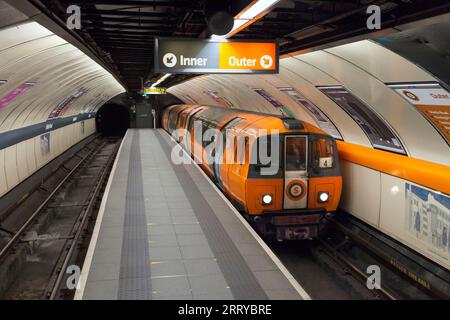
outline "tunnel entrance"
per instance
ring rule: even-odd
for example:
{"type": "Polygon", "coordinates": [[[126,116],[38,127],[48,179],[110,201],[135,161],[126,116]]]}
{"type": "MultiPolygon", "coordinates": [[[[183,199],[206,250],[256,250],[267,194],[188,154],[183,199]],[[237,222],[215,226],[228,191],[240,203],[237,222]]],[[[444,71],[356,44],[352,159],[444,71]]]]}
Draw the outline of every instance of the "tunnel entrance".
{"type": "Polygon", "coordinates": [[[127,130],[130,126],[130,115],[128,110],[124,105],[114,104],[109,103],[102,106],[97,113],[96,122],[97,127],[97,131],[102,134],[108,136],[123,136],[127,130]]]}

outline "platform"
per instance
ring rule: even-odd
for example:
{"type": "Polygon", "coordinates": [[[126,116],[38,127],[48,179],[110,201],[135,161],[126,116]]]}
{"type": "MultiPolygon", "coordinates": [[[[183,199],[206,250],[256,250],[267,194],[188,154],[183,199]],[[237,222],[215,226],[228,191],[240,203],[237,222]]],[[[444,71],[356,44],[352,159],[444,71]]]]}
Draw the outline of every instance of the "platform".
{"type": "Polygon", "coordinates": [[[161,130],[144,129],[138,130],[130,129],[124,138],[106,190],[82,272],[80,287],[77,291],[75,299],[256,299],[308,299],[309,297],[272,252],[196,164],[174,165],[170,159],[171,150],[175,144],[168,134],[161,130]]]}

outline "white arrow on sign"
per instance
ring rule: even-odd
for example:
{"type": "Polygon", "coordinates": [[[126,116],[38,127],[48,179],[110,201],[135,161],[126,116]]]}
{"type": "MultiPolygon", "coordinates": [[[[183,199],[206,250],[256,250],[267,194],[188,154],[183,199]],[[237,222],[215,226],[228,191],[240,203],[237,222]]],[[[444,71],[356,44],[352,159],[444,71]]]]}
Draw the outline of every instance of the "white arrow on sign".
{"type": "Polygon", "coordinates": [[[170,68],[174,67],[177,63],[177,57],[172,53],[166,53],[163,57],[163,63],[166,67],[170,68]]]}
{"type": "Polygon", "coordinates": [[[265,69],[271,68],[273,64],[273,60],[271,56],[269,55],[265,55],[261,57],[260,62],[261,66],[265,69]]]}

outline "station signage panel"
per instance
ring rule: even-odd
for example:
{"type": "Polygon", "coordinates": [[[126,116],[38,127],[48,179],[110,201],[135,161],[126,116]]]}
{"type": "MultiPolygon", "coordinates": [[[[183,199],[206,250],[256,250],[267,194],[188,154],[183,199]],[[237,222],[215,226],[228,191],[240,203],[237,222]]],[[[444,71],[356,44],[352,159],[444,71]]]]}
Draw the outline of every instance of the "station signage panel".
{"type": "Polygon", "coordinates": [[[147,95],[157,95],[166,94],[166,88],[158,87],[148,87],[144,88],[144,94],[147,95]]]}
{"type": "Polygon", "coordinates": [[[450,145],[450,93],[438,83],[412,83],[408,84],[394,84],[388,85],[397,93],[411,104],[415,106],[420,113],[428,120],[445,139],[450,145]]]}
{"type": "Polygon", "coordinates": [[[278,46],[277,42],[266,42],[262,41],[256,42],[227,40],[222,42],[211,40],[187,39],[157,38],[155,42],[155,71],[161,73],[199,73],[203,74],[214,73],[221,73],[262,74],[273,74],[278,73],[279,67],[279,63],[278,46]]]}

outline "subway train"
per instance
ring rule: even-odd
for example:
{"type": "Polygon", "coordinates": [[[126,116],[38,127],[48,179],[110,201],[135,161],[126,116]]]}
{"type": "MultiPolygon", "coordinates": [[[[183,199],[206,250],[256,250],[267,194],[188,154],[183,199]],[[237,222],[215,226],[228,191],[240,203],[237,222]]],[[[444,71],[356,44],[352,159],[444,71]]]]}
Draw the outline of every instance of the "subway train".
{"type": "MultiPolygon", "coordinates": [[[[276,75],[238,75],[217,74],[198,77],[171,87],[168,92],[184,102],[205,105],[215,104],[230,108],[243,108],[253,111],[278,114],[286,109],[294,117],[318,126],[336,139],[343,182],[343,189],[339,208],[360,220],[373,231],[392,241],[402,249],[412,250],[442,267],[450,270],[450,132],[449,124],[450,106],[449,83],[432,74],[424,67],[374,41],[364,40],[327,49],[286,57],[280,61],[280,73],[276,75]],[[391,72],[398,69],[402,72],[391,72]]],[[[436,52],[431,50],[424,61],[437,61],[436,52]]],[[[405,40],[415,44],[414,35],[409,35],[405,40]]],[[[427,36],[427,41],[434,42],[431,36],[427,36]]]]}
{"type": "Polygon", "coordinates": [[[269,238],[275,238],[279,241],[303,239],[311,239],[317,236],[324,216],[336,210],[339,203],[342,189],[342,181],[336,143],[330,135],[308,123],[291,118],[241,110],[199,105],[173,105],[164,110],[162,118],[162,127],[176,139],[231,201],[257,229],[263,235],[269,238]]]}

